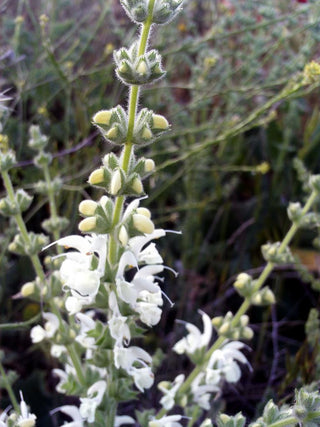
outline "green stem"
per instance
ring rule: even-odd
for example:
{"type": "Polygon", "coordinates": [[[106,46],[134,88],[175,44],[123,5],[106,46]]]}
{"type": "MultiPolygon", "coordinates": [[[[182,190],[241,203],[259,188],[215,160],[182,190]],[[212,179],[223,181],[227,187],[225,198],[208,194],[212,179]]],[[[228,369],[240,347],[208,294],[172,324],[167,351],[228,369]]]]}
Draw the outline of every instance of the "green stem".
{"type": "Polygon", "coordinates": [[[72,362],[77,374],[77,378],[78,378],[81,385],[84,386],[86,385],[86,380],[83,371],[80,359],[77,352],[76,351],[74,345],[68,345],[67,347],[68,353],[72,361],[72,362]]]}
{"type": "Polygon", "coordinates": [[[4,323],[0,324],[0,330],[13,330],[22,329],[26,328],[32,324],[37,322],[39,321],[41,317],[41,313],[38,313],[37,315],[26,321],[11,323],[4,323]]]}
{"type": "MultiPolygon", "coordinates": [[[[130,89],[128,108],[128,128],[126,142],[123,152],[121,167],[125,173],[128,171],[133,150],[133,134],[135,121],[139,98],[139,86],[133,84],[130,89]]],[[[146,50],[150,33],[150,29],[152,24],[152,17],[155,0],[150,0],[148,8],[149,14],[145,22],[143,23],[140,38],[138,54],[143,55],[146,50]]],[[[110,234],[110,238],[108,255],[111,266],[117,262],[117,240],[115,234],[110,234]]],[[[115,201],[115,205],[113,217],[113,229],[119,222],[125,199],[124,196],[118,196],[115,201]]]]}
{"type": "MultiPolygon", "coordinates": [[[[5,187],[9,198],[13,205],[17,204],[14,191],[10,177],[7,171],[2,171],[2,176],[5,187]]],[[[20,213],[14,215],[14,218],[17,224],[23,239],[27,246],[31,244],[27,229],[23,219],[20,213]]],[[[44,284],[45,281],[45,276],[39,257],[36,255],[30,255],[31,260],[35,271],[37,275],[44,284]]]]}
{"type": "Polygon", "coordinates": [[[0,373],[3,380],[3,384],[5,388],[7,391],[8,395],[16,413],[19,414],[20,414],[20,407],[14,393],[6,374],[3,366],[1,362],[0,363],[0,373]]]}
{"type": "MultiPolygon", "coordinates": [[[[57,212],[56,202],[55,200],[54,191],[51,184],[51,179],[49,167],[46,163],[42,168],[47,186],[50,210],[51,218],[56,221],[58,217],[57,212]]],[[[60,238],[60,234],[58,230],[54,230],[53,233],[54,240],[58,240],[60,238]]],[[[58,247],[59,252],[61,252],[62,248],[58,247]]]]}
{"type": "MultiPolygon", "coordinates": [[[[196,366],[179,390],[178,394],[181,395],[187,393],[192,383],[197,376],[203,369],[204,366],[209,360],[214,351],[221,347],[226,337],[220,336],[206,353],[203,364],[196,366]]],[[[263,285],[275,266],[275,264],[268,262],[255,284],[254,288],[254,292],[257,292],[263,285]]],[[[279,247],[278,252],[280,254],[284,251],[291,241],[300,226],[297,223],[293,223],[279,247]]],[[[231,327],[235,327],[238,323],[242,315],[246,313],[250,307],[251,303],[249,298],[246,298],[235,315],[231,323],[231,327]]],[[[310,209],[318,196],[318,192],[313,191],[309,197],[300,215],[304,216],[310,209]]],[[[162,409],[161,416],[164,415],[162,409]]]]}
{"type": "Polygon", "coordinates": [[[291,417],[283,420],[278,421],[269,425],[269,427],[284,427],[292,425],[297,425],[298,423],[297,417],[296,419],[295,417],[291,417]]]}

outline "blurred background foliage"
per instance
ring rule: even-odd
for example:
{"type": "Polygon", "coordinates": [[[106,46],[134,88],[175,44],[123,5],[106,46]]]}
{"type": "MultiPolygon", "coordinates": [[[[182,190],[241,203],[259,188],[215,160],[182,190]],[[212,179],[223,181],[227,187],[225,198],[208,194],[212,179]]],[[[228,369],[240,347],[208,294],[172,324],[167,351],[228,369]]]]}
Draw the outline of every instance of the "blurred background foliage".
{"type": "MultiPolygon", "coordinates": [[[[241,271],[259,272],[263,265],[260,247],[263,242],[281,240],[289,225],[286,212],[287,202],[304,199],[302,162],[314,173],[320,173],[320,135],[319,90],[317,83],[292,94],[286,87],[309,61],[319,59],[320,23],[320,1],[276,0],[188,0],[174,24],[154,29],[152,45],[162,53],[167,76],[158,83],[143,91],[141,104],[167,117],[173,130],[145,149],[145,155],[155,158],[157,170],[146,185],[149,198],[145,203],[152,209],[158,226],[182,231],[181,237],[173,235],[160,244],[166,262],[180,272],[178,280],[168,277],[163,289],[175,303],[175,308],[168,310],[156,335],[149,335],[150,345],[159,345],[159,337],[163,338],[166,346],[176,339],[173,333],[175,317],[197,322],[197,308],[201,307],[212,316],[236,309],[239,302],[231,287],[234,276],[241,271]]],[[[77,205],[83,197],[97,197],[85,185],[88,174],[100,164],[101,155],[113,149],[97,135],[89,120],[97,110],[127,103],[127,90],[115,79],[112,53],[114,49],[131,44],[135,36],[134,30],[117,0],[3,0],[0,4],[0,87],[11,98],[9,115],[4,116],[4,131],[17,153],[18,165],[12,172],[15,184],[32,191],[40,175],[33,165],[33,154],[27,145],[30,124],[38,124],[49,138],[54,160],[51,166],[52,174],[62,177],[64,187],[59,197],[60,214],[71,219],[66,234],[76,232],[78,220],[77,205]]],[[[319,380],[318,347],[305,340],[304,325],[311,307],[319,308],[318,286],[319,262],[318,248],[311,245],[317,234],[301,231],[294,244],[299,266],[279,269],[273,277],[273,287],[278,297],[278,305],[266,311],[255,309],[249,314],[258,336],[253,347],[258,349],[252,361],[254,374],[247,375],[242,391],[227,390],[226,395],[235,412],[240,409],[253,416],[258,400],[282,397],[297,385],[319,380]]],[[[39,307],[11,297],[19,291],[22,282],[34,278],[29,262],[7,253],[7,245],[15,232],[11,224],[1,218],[0,277],[1,322],[26,320],[39,311],[39,307]]],[[[21,366],[21,354],[29,341],[26,332],[3,332],[2,345],[7,352],[7,365],[16,367],[21,377],[47,385],[38,388],[44,395],[51,389],[44,371],[55,362],[47,360],[37,365],[40,355],[30,349],[21,366]],[[36,364],[40,375],[34,375],[36,364]]],[[[37,196],[26,219],[29,230],[40,231],[40,223],[47,214],[47,199],[43,196],[37,196]]],[[[162,368],[165,372],[178,370],[178,361],[162,368]]],[[[309,324],[317,320],[313,311],[309,324]]]]}

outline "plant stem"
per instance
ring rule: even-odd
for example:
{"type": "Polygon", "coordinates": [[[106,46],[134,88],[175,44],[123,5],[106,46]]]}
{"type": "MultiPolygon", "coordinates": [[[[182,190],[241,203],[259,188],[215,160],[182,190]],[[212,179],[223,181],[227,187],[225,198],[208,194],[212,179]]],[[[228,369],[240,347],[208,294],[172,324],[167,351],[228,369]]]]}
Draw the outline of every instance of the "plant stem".
{"type": "Polygon", "coordinates": [[[72,362],[77,374],[77,378],[79,379],[80,384],[84,386],[86,385],[86,381],[82,368],[81,362],[79,358],[78,354],[75,349],[74,345],[68,345],[67,347],[68,353],[72,361],[72,362]]]}
{"type": "MultiPolygon", "coordinates": [[[[50,210],[51,218],[56,221],[58,217],[57,213],[56,202],[53,189],[51,183],[51,178],[49,168],[47,164],[45,164],[42,168],[47,186],[50,210]]],[[[53,233],[54,240],[58,240],[60,238],[60,234],[58,230],[54,230],[53,233]]],[[[61,254],[62,248],[58,246],[58,252],[60,252],[61,254]]]]}
{"type": "MultiPolygon", "coordinates": [[[[5,188],[9,198],[13,205],[17,204],[14,191],[10,177],[7,171],[2,171],[2,176],[5,188]]],[[[14,215],[14,218],[19,229],[23,239],[27,246],[31,244],[27,229],[23,219],[20,213],[14,215]]],[[[45,276],[39,257],[36,255],[30,255],[31,260],[35,271],[37,275],[44,284],[45,281],[45,276]]]]}
{"type": "Polygon", "coordinates": [[[282,420],[278,421],[269,425],[269,427],[286,427],[292,425],[297,425],[298,423],[298,422],[297,418],[293,417],[292,417],[282,420]]]}
{"type": "MultiPolygon", "coordinates": [[[[132,143],[135,121],[139,98],[139,86],[133,84],[130,89],[128,108],[128,126],[126,142],[123,151],[121,167],[126,174],[128,171],[133,150],[133,143],[132,143]]],[[[152,22],[152,17],[155,0],[150,0],[148,8],[149,13],[148,17],[142,26],[142,30],[140,36],[138,55],[143,55],[146,50],[152,22]]],[[[125,199],[124,196],[118,196],[115,201],[115,205],[113,217],[113,229],[119,222],[125,199]]],[[[110,264],[113,265],[117,262],[117,240],[115,234],[110,234],[109,253],[108,253],[110,264]]]]}
{"type": "Polygon", "coordinates": [[[3,366],[0,360],[0,373],[3,380],[3,384],[5,388],[7,391],[8,395],[16,413],[19,414],[20,414],[20,407],[14,393],[6,374],[3,366]]]}

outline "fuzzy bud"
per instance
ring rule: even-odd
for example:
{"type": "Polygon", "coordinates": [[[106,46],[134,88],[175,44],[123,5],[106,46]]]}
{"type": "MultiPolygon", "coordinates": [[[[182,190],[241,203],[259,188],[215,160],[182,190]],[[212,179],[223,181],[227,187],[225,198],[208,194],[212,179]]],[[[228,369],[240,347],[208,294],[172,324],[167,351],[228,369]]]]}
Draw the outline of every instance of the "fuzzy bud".
{"type": "Polygon", "coordinates": [[[143,215],[148,218],[150,219],[151,217],[151,213],[149,209],[142,207],[138,207],[136,210],[137,213],[143,215]]]}
{"type": "Polygon", "coordinates": [[[119,169],[117,169],[113,174],[111,179],[110,188],[110,193],[115,196],[115,194],[116,196],[121,188],[122,184],[121,174],[119,169]]]}
{"type": "Polygon", "coordinates": [[[137,214],[133,214],[132,219],[133,217],[133,224],[136,229],[141,232],[147,234],[151,234],[154,230],[154,225],[152,221],[150,219],[143,215],[136,213],[137,214]]]}
{"type": "Polygon", "coordinates": [[[32,282],[27,282],[21,287],[21,291],[20,292],[23,297],[28,297],[32,295],[34,293],[35,289],[35,284],[32,282]]]}
{"type": "Polygon", "coordinates": [[[125,226],[122,225],[120,228],[118,237],[120,242],[123,245],[121,246],[126,246],[128,242],[129,238],[127,230],[126,230],[125,226]]]}
{"type": "Polygon", "coordinates": [[[151,159],[146,159],[144,165],[145,172],[147,172],[148,173],[153,171],[155,167],[155,162],[151,159]]]}
{"type": "Polygon", "coordinates": [[[110,110],[102,110],[98,112],[93,116],[92,121],[96,124],[109,125],[112,113],[112,111],[110,110]]]}
{"type": "Polygon", "coordinates": [[[101,168],[94,170],[90,175],[88,181],[91,185],[98,185],[104,182],[104,169],[102,168],[101,168]]]}
{"type": "Polygon", "coordinates": [[[97,221],[95,217],[89,217],[84,219],[79,223],[78,227],[81,232],[93,232],[96,227],[96,225],[97,221]]]}
{"type": "Polygon", "coordinates": [[[143,193],[143,186],[141,181],[137,176],[133,181],[131,187],[133,191],[137,194],[139,194],[143,193]]]}
{"type": "Polygon", "coordinates": [[[98,205],[95,201],[91,200],[84,200],[79,204],[79,208],[78,209],[80,213],[81,214],[85,216],[92,216],[94,215],[98,205]]]}

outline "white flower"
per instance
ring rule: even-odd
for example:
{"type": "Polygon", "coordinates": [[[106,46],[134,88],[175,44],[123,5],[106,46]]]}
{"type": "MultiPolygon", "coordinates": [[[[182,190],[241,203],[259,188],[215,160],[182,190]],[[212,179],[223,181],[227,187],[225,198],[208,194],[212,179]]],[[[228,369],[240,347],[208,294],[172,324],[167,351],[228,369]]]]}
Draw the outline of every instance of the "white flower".
{"type": "Polygon", "coordinates": [[[69,315],[73,315],[81,311],[83,304],[84,303],[82,297],[80,300],[79,297],[72,296],[68,296],[65,302],[65,306],[69,314],[69,315]]]}
{"type": "Polygon", "coordinates": [[[205,313],[199,310],[199,313],[202,314],[202,319],[204,327],[203,333],[194,325],[190,323],[179,321],[180,323],[184,323],[189,334],[176,343],[173,348],[174,351],[179,354],[187,353],[192,354],[197,350],[206,347],[209,343],[211,339],[213,329],[210,317],[205,313]]]}
{"type": "Polygon", "coordinates": [[[180,421],[182,417],[181,415],[168,415],[170,416],[165,416],[159,419],[154,419],[150,421],[149,420],[148,427],[182,427],[182,424],[176,421],[180,421]]]}
{"type": "Polygon", "coordinates": [[[69,416],[72,420],[71,422],[65,423],[64,422],[63,427],[83,427],[83,421],[78,407],[71,405],[66,405],[59,407],[52,411],[51,410],[51,414],[56,413],[54,412],[60,411],[69,416]]]}
{"type": "Polygon", "coordinates": [[[148,389],[153,385],[154,379],[154,375],[152,372],[150,367],[145,367],[139,368],[131,367],[128,372],[133,378],[136,386],[143,393],[144,389],[148,389]]]}
{"type": "Polygon", "coordinates": [[[102,401],[107,385],[106,381],[100,380],[95,383],[88,389],[87,394],[88,397],[80,398],[80,402],[81,402],[79,410],[82,417],[90,423],[94,422],[96,409],[102,401]]]}
{"type": "Polygon", "coordinates": [[[20,404],[20,408],[21,416],[20,414],[17,420],[17,426],[20,427],[31,427],[35,426],[35,421],[37,417],[33,414],[29,413],[28,408],[23,398],[22,392],[20,390],[20,397],[21,401],[20,404]]]}
{"type": "Polygon", "coordinates": [[[54,344],[51,346],[50,353],[53,357],[60,358],[60,357],[63,353],[67,352],[67,350],[65,346],[61,345],[54,344]]]}
{"type": "Polygon", "coordinates": [[[116,345],[122,345],[123,343],[128,344],[130,341],[131,336],[129,327],[126,322],[127,318],[121,315],[118,305],[115,293],[111,292],[109,296],[109,306],[113,313],[111,317],[108,322],[109,327],[111,336],[116,340],[116,345]]]}
{"type": "Polygon", "coordinates": [[[114,427],[119,427],[123,424],[134,424],[135,422],[135,421],[132,417],[123,415],[124,416],[116,416],[115,418],[114,427]]]}
{"type": "Polygon", "coordinates": [[[244,355],[238,350],[242,348],[246,345],[238,341],[233,341],[222,346],[221,349],[218,349],[213,352],[209,360],[206,371],[206,384],[217,384],[221,379],[225,379],[227,382],[234,383],[240,379],[241,375],[241,371],[238,362],[249,365],[248,361],[244,355]]]}
{"type": "Polygon", "coordinates": [[[135,309],[139,314],[140,316],[140,320],[145,324],[151,327],[159,323],[161,317],[162,311],[157,305],[147,302],[146,302],[140,301],[142,302],[137,302],[135,309]]]}
{"type": "Polygon", "coordinates": [[[191,385],[191,389],[193,396],[193,401],[204,410],[209,410],[211,406],[210,403],[211,396],[210,393],[217,393],[221,391],[220,387],[216,383],[212,384],[207,384],[203,382],[205,375],[202,371],[193,381],[191,385]]]}
{"type": "Polygon", "coordinates": [[[59,320],[57,316],[54,314],[49,312],[47,313],[43,313],[43,318],[47,320],[44,325],[44,328],[39,325],[36,326],[32,328],[30,333],[31,339],[33,343],[38,343],[47,338],[52,338],[58,329],[59,327],[59,320]]]}
{"type": "Polygon", "coordinates": [[[125,370],[129,373],[130,370],[135,362],[137,362],[143,365],[152,363],[152,358],[146,351],[139,347],[134,346],[127,348],[115,346],[114,351],[114,359],[115,365],[117,369],[121,368],[125,370]]]}
{"type": "Polygon", "coordinates": [[[80,325],[80,330],[76,338],[76,341],[80,343],[83,347],[88,348],[96,348],[95,342],[94,338],[87,335],[87,331],[88,332],[94,329],[95,329],[96,324],[94,320],[89,315],[81,313],[77,313],[75,317],[79,321],[80,325]]]}
{"type": "Polygon", "coordinates": [[[60,393],[64,394],[65,392],[64,387],[63,389],[64,384],[68,381],[68,375],[76,376],[76,372],[74,368],[71,365],[67,364],[65,366],[65,370],[59,369],[57,368],[52,370],[52,373],[58,377],[59,377],[59,382],[56,386],[56,390],[60,393]]]}
{"type": "Polygon", "coordinates": [[[158,384],[158,389],[165,395],[160,399],[160,404],[168,411],[172,409],[175,403],[175,397],[178,390],[183,383],[185,378],[184,374],[179,374],[174,380],[172,384],[170,384],[171,388],[168,388],[168,383],[164,382],[158,384]]]}

